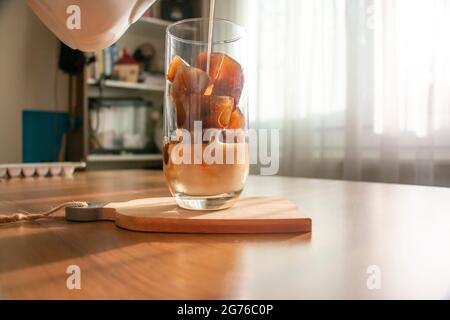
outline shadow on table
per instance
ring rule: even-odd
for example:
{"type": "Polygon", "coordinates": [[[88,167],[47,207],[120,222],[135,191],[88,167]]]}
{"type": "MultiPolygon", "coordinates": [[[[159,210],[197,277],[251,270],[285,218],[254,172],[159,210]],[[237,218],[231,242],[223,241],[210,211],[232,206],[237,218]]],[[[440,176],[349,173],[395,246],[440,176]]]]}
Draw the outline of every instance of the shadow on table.
{"type": "Polygon", "coordinates": [[[166,254],[176,255],[187,248],[196,248],[207,256],[209,250],[215,252],[225,249],[223,252],[235,253],[244,248],[254,245],[267,245],[272,248],[277,246],[308,245],[311,239],[311,233],[303,234],[201,234],[167,234],[134,232],[118,228],[111,222],[77,223],[71,223],[60,217],[40,221],[11,224],[0,226],[0,273],[52,263],[65,260],[76,259],[88,256],[114,251],[121,255],[128,248],[132,248],[149,258],[166,254]]]}

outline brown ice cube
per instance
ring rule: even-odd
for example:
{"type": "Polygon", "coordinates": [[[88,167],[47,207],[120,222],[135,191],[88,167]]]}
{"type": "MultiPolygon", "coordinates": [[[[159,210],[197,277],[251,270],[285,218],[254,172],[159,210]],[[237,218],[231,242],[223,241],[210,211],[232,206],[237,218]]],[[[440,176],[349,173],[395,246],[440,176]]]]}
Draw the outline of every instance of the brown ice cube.
{"type": "Polygon", "coordinates": [[[185,96],[183,101],[184,101],[183,105],[184,105],[186,112],[186,126],[183,128],[190,130],[190,131],[194,130],[194,121],[202,121],[205,116],[208,107],[204,100],[204,95],[197,93],[196,93],[185,96]]]}
{"type": "Polygon", "coordinates": [[[184,125],[186,118],[186,113],[184,109],[183,102],[182,100],[186,93],[186,86],[183,75],[183,70],[182,72],[180,67],[173,80],[170,90],[170,95],[175,106],[176,110],[177,123],[178,127],[182,127],[184,125]]]}
{"type": "Polygon", "coordinates": [[[186,111],[183,103],[183,99],[174,99],[175,108],[176,110],[176,114],[177,128],[183,128],[184,125],[186,121],[186,111]]]}
{"type": "Polygon", "coordinates": [[[200,69],[191,67],[182,66],[179,67],[174,79],[170,90],[170,94],[173,100],[173,102],[176,108],[177,118],[177,124],[179,128],[183,128],[186,121],[191,121],[186,117],[190,117],[188,113],[192,113],[198,116],[198,112],[195,110],[196,106],[201,104],[201,97],[209,83],[209,78],[207,74],[200,69]]]}
{"type": "Polygon", "coordinates": [[[176,110],[177,128],[181,129],[185,129],[190,131],[194,130],[194,121],[202,121],[206,116],[206,112],[208,111],[208,107],[205,103],[203,95],[198,93],[192,94],[183,93],[182,95],[176,96],[172,95],[176,110]]]}
{"type": "MultiPolygon", "coordinates": [[[[210,69],[209,76],[211,77],[212,81],[216,80],[219,74],[220,69],[225,56],[224,54],[218,53],[212,53],[210,57],[210,69]]],[[[206,72],[207,68],[207,52],[202,52],[197,55],[195,66],[200,69],[206,72]]]]}
{"type": "Polygon", "coordinates": [[[205,90],[208,86],[210,81],[208,74],[200,69],[191,67],[186,69],[183,73],[186,86],[187,93],[192,94],[203,94],[205,90]]]}
{"type": "Polygon", "coordinates": [[[205,72],[200,69],[196,68],[183,66],[184,67],[179,67],[172,83],[171,90],[174,92],[170,94],[173,96],[179,97],[184,94],[203,94],[205,90],[209,84],[209,77],[205,72]]]}
{"type": "Polygon", "coordinates": [[[170,89],[170,93],[172,97],[175,100],[179,100],[182,95],[186,93],[187,89],[187,87],[184,78],[184,72],[180,69],[176,74],[176,75],[173,81],[170,89]]]}
{"type": "MultiPolygon", "coordinates": [[[[210,59],[210,66],[209,75],[211,79],[210,87],[206,88],[205,95],[224,96],[228,96],[233,98],[236,106],[239,102],[244,85],[244,75],[242,67],[239,63],[227,55],[220,53],[212,53],[210,59]]],[[[208,56],[206,52],[202,52],[197,57],[195,66],[206,72],[208,56]]]]}
{"type": "Polygon", "coordinates": [[[216,128],[223,129],[228,127],[230,121],[234,106],[234,99],[230,97],[226,96],[209,96],[209,110],[208,117],[206,123],[207,128],[216,128]]]}
{"type": "Polygon", "coordinates": [[[175,81],[174,80],[179,67],[181,66],[185,66],[187,67],[188,65],[181,57],[177,56],[175,56],[172,61],[169,67],[167,75],[167,79],[171,82],[175,81]]]}
{"type": "Polygon", "coordinates": [[[228,129],[235,129],[233,130],[241,129],[245,129],[245,117],[241,111],[240,108],[236,108],[232,113],[230,119],[228,127],[228,129]]]}
{"type": "Polygon", "coordinates": [[[225,129],[229,124],[233,108],[234,108],[234,98],[223,96],[205,96],[201,94],[195,93],[193,94],[187,95],[182,98],[182,109],[184,114],[177,116],[178,127],[186,129],[191,131],[194,130],[195,121],[202,122],[202,128],[203,130],[215,128],[216,129],[225,129]]]}

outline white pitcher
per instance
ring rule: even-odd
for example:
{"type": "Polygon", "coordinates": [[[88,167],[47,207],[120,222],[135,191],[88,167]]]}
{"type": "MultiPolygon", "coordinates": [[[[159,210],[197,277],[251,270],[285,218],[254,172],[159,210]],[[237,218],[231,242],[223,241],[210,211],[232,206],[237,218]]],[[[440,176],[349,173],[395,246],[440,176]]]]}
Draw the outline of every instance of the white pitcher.
{"type": "Polygon", "coordinates": [[[109,46],[116,42],[126,31],[132,23],[136,22],[143,14],[156,0],[27,0],[29,6],[49,29],[63,42],[72,48],[87,52],[92,52],[109,46]]]}

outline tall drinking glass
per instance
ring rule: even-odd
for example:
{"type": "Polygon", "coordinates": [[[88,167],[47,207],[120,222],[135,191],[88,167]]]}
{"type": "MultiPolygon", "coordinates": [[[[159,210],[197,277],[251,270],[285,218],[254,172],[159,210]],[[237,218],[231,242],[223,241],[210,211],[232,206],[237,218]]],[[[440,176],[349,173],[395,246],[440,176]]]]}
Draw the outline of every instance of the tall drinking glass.
{"type": "Polygon", "coordinates": [[[246,60],[247,56],[245,32],[241,26],[226,20],[215,19],[211,33],[208,19],[199,18],[181,21],[168,27],[166,43],[166,82],[165,105],[164,172],[170,190],[180,207],[195,210],[218,210],[230,207],[234,204],[244,187],[249,171],[247,85],[245,80],[246,60]],[[208,34],[212,35],[212,40],[208,47],[208,34]]]}

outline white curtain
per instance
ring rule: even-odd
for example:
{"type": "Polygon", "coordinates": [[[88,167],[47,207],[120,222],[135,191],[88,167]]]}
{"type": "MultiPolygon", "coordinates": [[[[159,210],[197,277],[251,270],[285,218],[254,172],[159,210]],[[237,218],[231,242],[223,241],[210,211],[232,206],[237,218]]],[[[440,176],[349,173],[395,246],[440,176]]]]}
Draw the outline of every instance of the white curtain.
{"type": "Polygon", "coordinates": [[[246,26],[249,34],[250,60],[247,77],[250,88],[250,112],[253,127],[280,128],[280,175],[450,186],[450,0],[217,0],[216,12],[218,16],[239,22],[246,26]]]}

